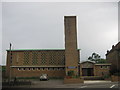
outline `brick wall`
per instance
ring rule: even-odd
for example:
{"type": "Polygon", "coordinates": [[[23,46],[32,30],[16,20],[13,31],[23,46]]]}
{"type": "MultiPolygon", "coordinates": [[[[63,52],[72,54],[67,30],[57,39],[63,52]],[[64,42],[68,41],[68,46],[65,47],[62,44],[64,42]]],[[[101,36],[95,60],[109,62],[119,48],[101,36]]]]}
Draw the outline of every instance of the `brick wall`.
{"type": "MultiPolygon", "coordinates": [[[[49,75],[51,77],[61,77],[65,76],[65,50],[13,50],[12,53],[12,62],[10,66],[10,53],[11,52],[7,51],[7,65],[6,63],[7,67],[6,74],[7,77],[10,76],[10,69],[9,69],[11,65],[12,70],[11,68],[11,71],[12,77],[16,76],[23,77],[36,77],[40,76],[41,73],[45,73],[49,75]],[[28,71],[29,70],[22,71],[24,70],[19,71],[18,69],[19,67],[22,68],[28,67],[29,68],[36,67],[34,68],[41,67],[45,67],[43,68],[50,67],[54,67],[58,69],[59,68],[64,67],[64,70],[60,71],[62,70],[46,70],[40,71],[36,70],[32,71],[34,70],[28,71]]],[[[79,54],[79,50],[77,51],[78,53],[76,54],[79,54]]]]}
{"type": "Polygon", "coordinates": [[[21,77],[38,77],[42,74],[48,74],[49,77],[64,77],[65,75],[65,70],[49,70],[49,71],[45,69],[46,70],[36,70],[38,69],[32,70],[18,70],[18,68],[12,68],[12,77],[16,77],[14,76],[21,77]]]}
{"type": "Polygon", "coordinates": [[[83,76],[83,70],[82,72],[83,68],[85,69],[89,69],[89,68],[93,69],[93,75],[96,76],[105,76],[106,74],[106,76],[110,74],[109,70],[110,72],[110,68],[111,64],[98,64],[92,63],[88,61],[85,62],[80,64],[80,76],[83,76]]]}
{"type": "Polygon", "coordinates": [[[94,76],[101,76],[110,75],[109,69],[110,71],[110,66],[104,65],[95,65],[94,70],[94,76]]]}
{"type": "Polygon", "coordinates": [[[111,50],[107,52],[106,56],[107,62],[111,63],[112,64],[111,67],[111,71],[115,72],[113,71],[118,70],[119,70],[120,66],[120,42],[118,42],[115,46],[113,45],[111,50]]]}
{"type": "Polygon", "coordinates": [[[65,16],[64,18],[65,32],[65,61],[66,73],[67,75],[68,71],[73,70],[77,76],[78,74],[78,67],[79,57],[77,49],[77,33],[76,20],[76,16],[65,16]]]}

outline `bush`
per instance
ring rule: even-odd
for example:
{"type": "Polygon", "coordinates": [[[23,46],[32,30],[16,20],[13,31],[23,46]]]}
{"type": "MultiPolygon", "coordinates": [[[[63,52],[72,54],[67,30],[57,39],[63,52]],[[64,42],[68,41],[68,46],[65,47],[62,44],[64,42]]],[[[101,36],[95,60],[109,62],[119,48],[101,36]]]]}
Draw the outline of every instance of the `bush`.
{"type": "Polygon", "coordinates": [[[109,75],[105,75],[103,76],[104,80],[105,78],[109,78],[111,76],[109,75]]]}
{"type": "Polygon", "coordinates": [[[72,78],[80,78],[77,74],[76,76],[72,76],[72,78]]]}
{"type": "Polygon", "coordinates": [[[70,70],[72,71],[68,71],[68,76],[74,76],[74,71],[70,70]]]}

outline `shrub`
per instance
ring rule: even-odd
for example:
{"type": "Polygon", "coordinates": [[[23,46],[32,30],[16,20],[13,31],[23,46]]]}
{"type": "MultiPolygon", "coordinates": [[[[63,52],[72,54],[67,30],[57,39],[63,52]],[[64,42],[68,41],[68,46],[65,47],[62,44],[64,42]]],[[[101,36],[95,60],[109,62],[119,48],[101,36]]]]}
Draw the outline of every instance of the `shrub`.
{"type": "Polygon", "coordinates": [[[80,78],[77,74],[76,76],[72,76],[72,78],[80,78]]]}
{"type": "Polygon", "coordinates": [[[68,76],[74,76],[74,71],[70,70],[72,71],[68,71],[68,76]]]}
{"type": "Polygon", "coordinates": [[[105,75],[103,76],[104,80],[105,78],[109,78],[111,76],[109,75],[105,75]]]}

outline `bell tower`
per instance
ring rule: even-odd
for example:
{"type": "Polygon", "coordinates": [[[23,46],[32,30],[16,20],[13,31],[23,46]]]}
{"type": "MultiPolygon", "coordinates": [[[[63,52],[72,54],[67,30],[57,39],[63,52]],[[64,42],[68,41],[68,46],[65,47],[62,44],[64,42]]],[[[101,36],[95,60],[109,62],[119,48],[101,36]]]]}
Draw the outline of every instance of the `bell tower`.
{"type": "Polygon", "coordinates": [[[78,75],[78,65],[79,59],[77,47],[77,35],[76,20],[76,16],[64,16],[64,22],[65,36],[65,62],[66,74],[67,76],[69,71],[74,71],[74,74],[77,75],[78,75]]]}

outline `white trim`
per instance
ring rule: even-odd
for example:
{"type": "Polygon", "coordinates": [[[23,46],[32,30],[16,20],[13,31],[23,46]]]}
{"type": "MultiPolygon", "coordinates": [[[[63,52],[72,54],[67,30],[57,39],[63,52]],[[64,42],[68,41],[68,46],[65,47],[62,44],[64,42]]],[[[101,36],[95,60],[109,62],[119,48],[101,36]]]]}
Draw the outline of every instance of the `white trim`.
{"type": "Polygon", "coordinates": [[[112,86],[109,87],[112,88],[116,85],[112,85],[112,86]]]}
{"type": "Polygon", "coordinates": [[[88,86],[82,86],[79,88],[86,88],[88,86]]]}

